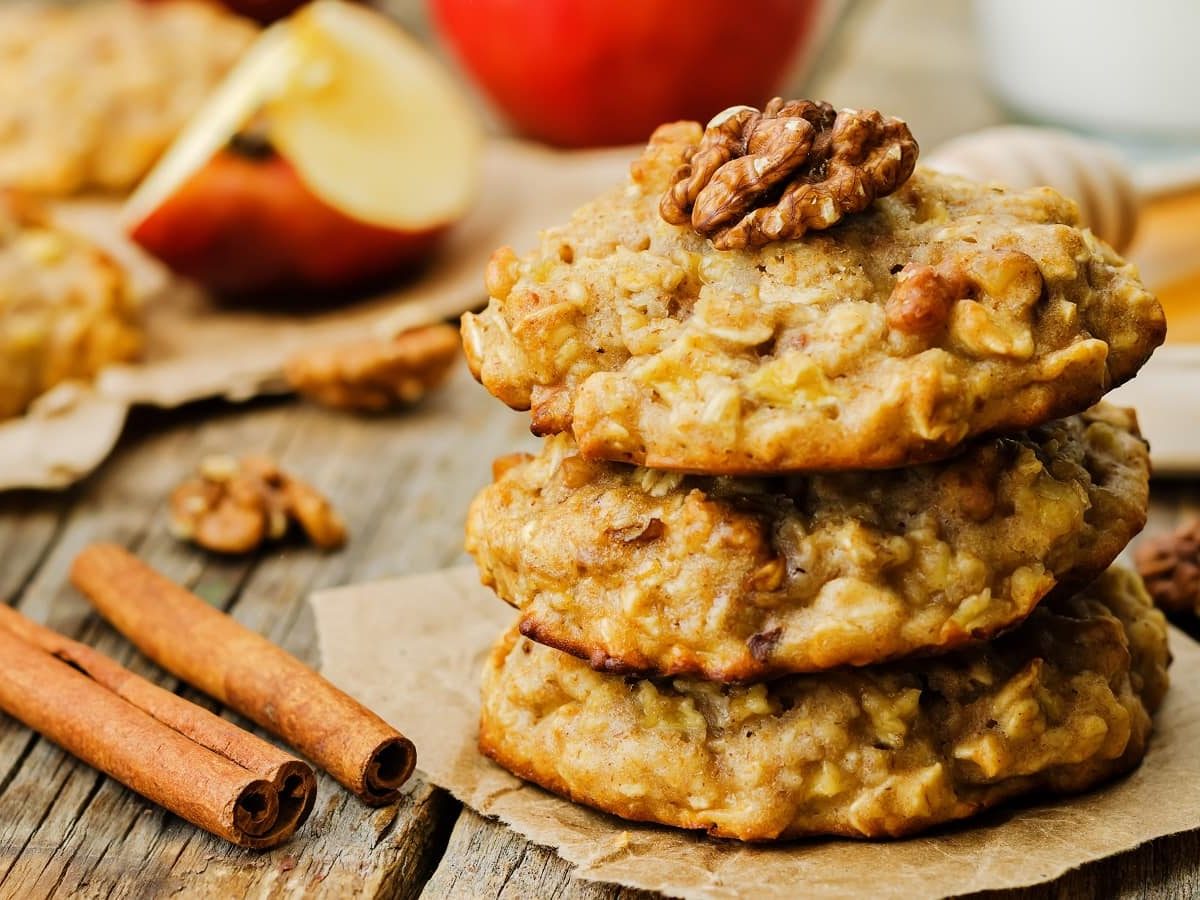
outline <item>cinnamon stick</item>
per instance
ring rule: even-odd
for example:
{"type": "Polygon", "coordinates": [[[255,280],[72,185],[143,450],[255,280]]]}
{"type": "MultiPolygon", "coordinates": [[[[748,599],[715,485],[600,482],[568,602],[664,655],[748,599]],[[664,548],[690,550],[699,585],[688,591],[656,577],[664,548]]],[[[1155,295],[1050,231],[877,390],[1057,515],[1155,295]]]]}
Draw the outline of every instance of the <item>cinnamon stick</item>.
{"type": "Polygon", "coordinates": [[[415,768],[416,754],[412,743],[387,723],[285,651],[155,571],[118,545],[92,544],[81,552],[72,565],[71,581],[106,619],[157,664],[277,735],[370,805],[392,803],[415,768]]]}
{"type": "Polygon", "coordinates": [[[221,718],[137,676],[91,648],[37,625],[10,607],[0,603],[0,708],[81,760],[184,819],[241,847],[271,848],[287,841],[307,818],[315,800],[316,786],[312,770],[305,764],[221,718]]]}

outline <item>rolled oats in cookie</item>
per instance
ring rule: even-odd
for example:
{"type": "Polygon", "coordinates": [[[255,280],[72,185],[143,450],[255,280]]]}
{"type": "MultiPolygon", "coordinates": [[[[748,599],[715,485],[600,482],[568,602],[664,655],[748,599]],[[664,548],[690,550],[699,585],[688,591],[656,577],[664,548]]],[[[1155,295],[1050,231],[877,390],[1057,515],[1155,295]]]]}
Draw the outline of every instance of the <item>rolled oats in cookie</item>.
{"type": "Polygon", "coordinates": [[[629,819],[651,821],[755,842],[819,833],[869,837],[908,834],[967,817],[1015,796],[1079,792],[1135,767],[1145,753],[1153,713],[1167,688],[1166,623],[1132,572],[1111,570],[1077,596],[1059,596],[1039,607],[1024,626],[992,642],[931,660],[791,677],[763,684],[731,686],[689,680],[639,680],[595,672],[573,657],[522,638],[515,628],[502,637],[485,666],[480,741],[482,750],[513,773],[571,799],[629,819]]]}
{"type": "Polygon", "coordinates": [[[1084,584],[1109,565],[1146,521],[1149,458],[1131,411],[1102,404],[1088,412],[1005,438],[981,439],[950,461],[882,472],[844,472],[765,479],[690,476],[582,459],[566,434],[548,439],[539,456],[505,461],[495,482],[478,495],[468,514],[467,547],[477,561],[483,581],[521,612],[521,632],[611,672],[691,675],[719,681],[743,681],[845,665],[866,665],[914,653],[934,653],[995,634],[1023,620],[1054,587],[1084,584]]]}
{"type": "Polygon", "coordinates": [[[11,0],[0,5],[0,185],[56,196],[91,190],[122,192],[131,189],[149,170],[209,92],[221,80],[258,32],[252,23],[224,11],[218,4],[187,0],[164,3],[146,3],[112,0],[67,5],[36,0],[11,0]]]}
{"type": "Polygon", "coordinates": [[[464,343],[472,370],[490,392],[514,408],[531,410],[535,434],[573,432],[583,456],[714,475],[893,467],[947,457],[974,435],[1026,428],[1081,411],[1134,374],[1165,336],[1164,312],[1130,265],[1078,223],[1076,206],[1048,188],[1016,193],[919,168],[913,171],[917,146],[900,122],[867,112],[828,110],[811,105],[735,112],[705,130],[695,122],[658,128],[625,184],[580,209],[566,225],[544,231],[539,247],[522,258],[507,247],[496,252],[487,270],[488,308],[463,319],[464,343]]]}
{"type": "Polygon", "coordinates": [[[129,360],[138,354],[142,341],[137,312],[124,271],[109,257],[83,238],[57,228],[39,205],[0,190],[0,420],[22,414],[34,399],[64,381],[92,377],[106,364],[129,360]]]}

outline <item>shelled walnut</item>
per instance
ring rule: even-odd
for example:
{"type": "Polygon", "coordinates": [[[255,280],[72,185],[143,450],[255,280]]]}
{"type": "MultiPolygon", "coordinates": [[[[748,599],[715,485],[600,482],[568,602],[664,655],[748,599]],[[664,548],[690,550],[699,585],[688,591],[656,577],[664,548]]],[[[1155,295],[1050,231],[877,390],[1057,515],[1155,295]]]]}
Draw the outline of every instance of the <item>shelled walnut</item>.
{"type": "Polygon", "coordinates": [[[1157,605],[1167,613],[1200,615],[1200,518],[1191,518],[1182,522],[1175,530],[1141,541],[1134,554],[1137,569],[1143,578],[1147,589],[1157,605]]]}
{"type": "Polygon", "coordinates": [[[751,107],[734,107],[713,118],[686,164],[679,168],[660,201],[660,215],[671,224],[689,225],[718,249],[729,250],[760,246],[773,241],[798,239],[811,230],[825,230],[849,215],[866,209],[876,198],[890,194],[911,177],[919,148],[905,122],[872,110],[834,109],[829,103],[775,98],[761,112],[751,107]]]}
{"type": "Polygon", "coordinates": [[[271,459],[261,455],[249,455],[238,461],[230,455],[207,457],[200,465],[198,474],[177,486],[170,497],[170,526],[173,534],[214,552],[236,554],[251,552],[265,542],[283,538],[294,522],[313,544],[322,549],[336,549],[345,543],[347,536],[345,523],[326,498],[311,486],[280,469],[271,459]]]}
{"type": "Polygon", "coordinates": [[[373,412],[416,403],[445,380],[461,347],[458,330],[451,325],[437,324],[405,331],[389,339],[369,338],[358,341],[302,351],[288,361],[285,371],[288,382],[295,390],[318,403],[332,408],[373,412]]]}

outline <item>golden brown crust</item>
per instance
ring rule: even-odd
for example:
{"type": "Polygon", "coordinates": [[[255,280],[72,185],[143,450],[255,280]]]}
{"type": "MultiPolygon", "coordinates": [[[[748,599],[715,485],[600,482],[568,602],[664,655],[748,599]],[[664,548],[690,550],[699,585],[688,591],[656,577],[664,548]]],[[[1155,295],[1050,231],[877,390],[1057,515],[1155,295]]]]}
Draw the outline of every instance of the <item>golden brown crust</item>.
{"type": "Polygon", "coordinates": [[[483,751],[515,774],[574,800],[630,819],[652,821],[744,840],[771,840],[804,835],[899,836],[969,816],[1018,795],[1081,791],[1134,767],[1145,752],[1152,713],[1167,688],[1166,625],[1133,574],[1114,569],[1078,596],[1057,598],[1039,608],[1023,627],[994,642],[933,660],[791,677],[766,684],[732,687],[686,680],[650,681],[596,673],[574,658],[520,638],[514,629],[500,639],[485,668],[480,744],[483,751]]]}
{"type": "Polygon", "coordinates": [[[464,344],[472,371],[493,394],[516,409],[532,409],[533,430],[541,435],[572,430],[583,455],[667,469],[716,474],[893,467],[944,458],[971,436],[1030,427],[1080,411],[1133,375],[1166,334],[1161,307],[1126,263],[1088,232],[1078,229],[1075,206],[1049,189],[1012,193],[920,169],[899,190],[829,230],[751,250],[719,251],[689,228],[669,225],[658,215],[657,200],[701,133],[695,122],[660,127],[626,185],[581,208],[568,225],[545,232],[539,249],[520,260],[509,248],[498,251],[488,272],[489,307],[463,319],[464,344]],[[905,266],[956,272],[963,291],[924,328],[910,328],[910,315],[886,308],[905,266]]]}
{"type": "Polygon", "coordinates": [[[0,184],[48,195],[67,195],[86,190],[127,191],[137,184],[258,32],[250,22],[225,12],[217,3],[195,2],[146,3],[115,0],[78,4],[18,1],[0,3],[0,184]]]}
{"type": "Polygon", "coordinates": [[[369,338],[349,343],[307,349],[292,356],[285,366],[285,376],[293,389],[318,403],[332,408],[373,412],[416,404],[446,379],[461,351],[458,330],[445,323],[406,330],[389,339],[369,338]]]}
{"type": "Polygon", "coordinates": [[[745,681],[842,665],[866,665],[909,654],[937,652],[997,633],[1020,622],[1054,586],[1084,584],[1107,566],[1145,522],[1150,462],[1131,412],[1102,404],[1090,412],[1010,437],[978,441],[953,460],[905,470],[755,480],[686,476],[581,459],[567,435],[550,438],[539,456],[504,460],[494,483],[479,494],[468,513],[467,550],[475,556],[484,582],[521,611],[522,634],[585,659],[601,671],[692,675],[720,681],[745,681]]]}
{"type": "Polygon", "coordinates": [[[131,360],[139,353],[142,344],[136,306],[124,271],[107,255],[84,239],[55,226],[37,203],[21,195],[0,190],[0,420],[22,414],[33,400],[64,381],[93,378],[106,364],[131,360]]]}

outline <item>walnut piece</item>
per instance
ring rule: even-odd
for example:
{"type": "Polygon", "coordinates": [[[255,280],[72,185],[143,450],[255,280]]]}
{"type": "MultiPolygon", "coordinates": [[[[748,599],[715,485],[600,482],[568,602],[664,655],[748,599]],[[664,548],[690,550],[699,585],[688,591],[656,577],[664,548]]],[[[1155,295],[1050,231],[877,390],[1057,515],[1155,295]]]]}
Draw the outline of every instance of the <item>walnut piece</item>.
{"type": "Polygon", "coordinates": [[[528,463],[534,458],[531,454],[523,452],[511,452],[495,459],[492,464],[492,473],[494,481],[498,481],[509,471],[521,465],[528,463]]]}
{"type": "Polygon", "coordinates": [[[461,347],[458,329],[445,323],[405,331],[390,339],[369,339],[303,351],[293,356],[286,365],[285,374],[290,385],[298,392],[323,405],[333,408],[375,412],[394,407],[414,404],[446,379],[461,347]]]}
{"type": "Polygon", "coordinates": [[[939,331],[948,321],[953,303],[967,295],[967,280],[959,268],[943,265],[933,266],[908,263],[898,274],[897,281],[885,305],[888,328],[908,334],[929,334],[939,331]]]}
{"type": "Polygon", "coordinates": [[[1168,613],[1191,613],[1200,616],[1200,518],[1191,518],[1181,523],[1174,531],[1141,541],[1134,551],[1135,563],[1155,604],[1168,613]]]}
{"type": "Polygon", "coordinates": [[[308,484],[284,472],[270,459],[261,455],[250,455],[239,461],[230,456],[207,457],[200,465],[197,476],[178,485],[170,497],[170,523],[173,534],[214,552],[236,554],[251,552],[266,541],[284,538],[293,522],[297,524],[312,543],[322,549],[336,549],[345,543],[347,536],[345,524],[326,498],[308,484]]]}
{"type": "Polygon", "coordinates": [[[809,230],[824,230],[900,187],[914,171],[919,148],[904,121],[869,110],[835,110],[829,103],[775,98],[761,112],[750,107],[736,107],[713,118],[687,162],[677,170],[660,201],[660,214],[668,223],[691,226],[721,251],[760,246],[774,241],[799,239],[809,230]]]}

